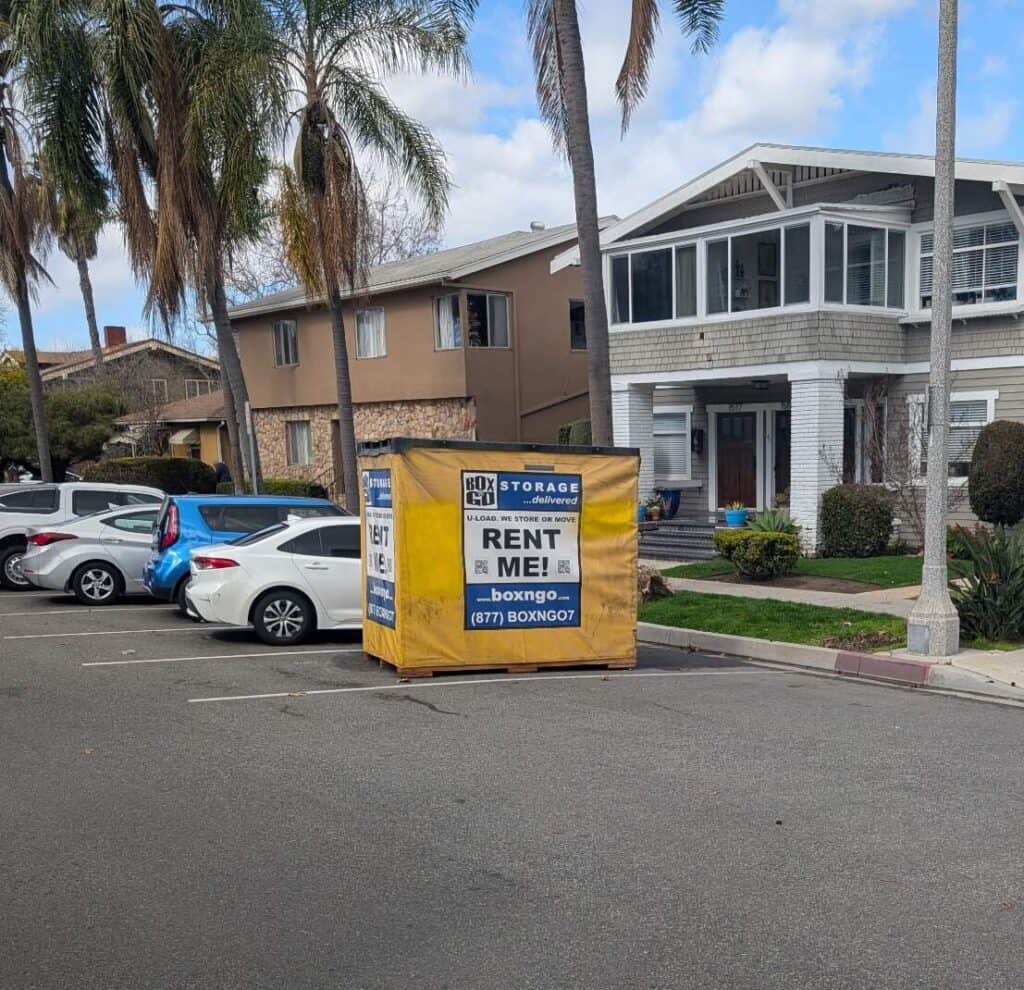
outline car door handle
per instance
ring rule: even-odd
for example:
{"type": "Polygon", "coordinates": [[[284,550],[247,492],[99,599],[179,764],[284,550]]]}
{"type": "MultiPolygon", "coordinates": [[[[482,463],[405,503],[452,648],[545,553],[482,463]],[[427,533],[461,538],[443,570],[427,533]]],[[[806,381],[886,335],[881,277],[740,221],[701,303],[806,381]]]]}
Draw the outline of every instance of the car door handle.
{"type": "Polygon", "coordinates": [[[327,564],[319,563],[312,563],[304,565],[305,569],[321,571],[329,570],[329,566],[327,564]]]}

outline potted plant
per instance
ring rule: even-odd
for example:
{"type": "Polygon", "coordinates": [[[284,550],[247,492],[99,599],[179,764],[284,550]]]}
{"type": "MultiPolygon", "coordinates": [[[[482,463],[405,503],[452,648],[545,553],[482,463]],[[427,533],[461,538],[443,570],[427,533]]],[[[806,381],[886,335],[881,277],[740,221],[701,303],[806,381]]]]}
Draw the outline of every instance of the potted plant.
{"type": "Polygon", "coordinates": [[[654,491],[645,503],[646,509],[646,516],[649,521],[658,521],[661,517],[663,505],[660,493],[658,491],[654,491]]]}
{"type": "Polygon", "coordinates": [[[729,502],[725,508],[725,517],[727,526],[731,528],[740,528],[746,525],[748,510],[741,501],[729,502]]]}

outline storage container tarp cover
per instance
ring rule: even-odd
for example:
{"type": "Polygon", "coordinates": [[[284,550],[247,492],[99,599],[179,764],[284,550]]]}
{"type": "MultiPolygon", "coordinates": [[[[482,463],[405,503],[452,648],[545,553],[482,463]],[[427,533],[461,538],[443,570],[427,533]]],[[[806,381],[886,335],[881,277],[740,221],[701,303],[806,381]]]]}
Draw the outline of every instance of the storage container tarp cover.
{"type": "Polygon", "coordinates": [[[360,468],[364,542],[364,650],[401,668],[635,660],[637,536],[636,522],[638,454],[631,449],[397,439],[361,447],[360,468]]]}

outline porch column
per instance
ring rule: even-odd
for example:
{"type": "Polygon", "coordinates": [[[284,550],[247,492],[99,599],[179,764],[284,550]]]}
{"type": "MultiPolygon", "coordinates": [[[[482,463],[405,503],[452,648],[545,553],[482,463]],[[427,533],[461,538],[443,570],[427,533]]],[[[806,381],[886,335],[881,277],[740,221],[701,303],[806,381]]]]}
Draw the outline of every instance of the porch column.
{"type": "Polygon", "coordinates": [[[612,402],[613,435],[615,445],[640,448],[639,498],[644,501],[654,489],[653,406],[653,385],[620,385],[613,383],[612,402]]]}
{"type": "Polygon", "coordinates": [[[791,378],[791,473],[790,510],[792,518],[802,527],[801,538],[805,553],[814,554],[817,550],[821,496],[829,488],[837,484],[842,475],[845,382],[846,372],[825,377],[791,378]]]}

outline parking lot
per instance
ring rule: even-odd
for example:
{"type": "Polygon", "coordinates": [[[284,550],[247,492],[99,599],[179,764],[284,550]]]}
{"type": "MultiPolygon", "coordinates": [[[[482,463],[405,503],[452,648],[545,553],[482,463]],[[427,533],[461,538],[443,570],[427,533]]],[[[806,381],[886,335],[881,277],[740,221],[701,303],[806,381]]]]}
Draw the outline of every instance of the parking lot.
{"type": "Polygon", "coordinates": [[[1024,792],[1019,773],[1024,714],[1018,709],[773,669],[717,658],[647,648],[633,674],[574,671],[515,677],[472,673],[403,684],[363,656],[357,636],[338,634],[284,652],[264,646],[248,631],[193,624],[163,604],[137,602],[86,611],[64,595],[0,593],[0,850],[0,986],[7,988],[340,988],[1017,987],[1024,964],[1024,871],[1018,847],[1024,792]]]}

